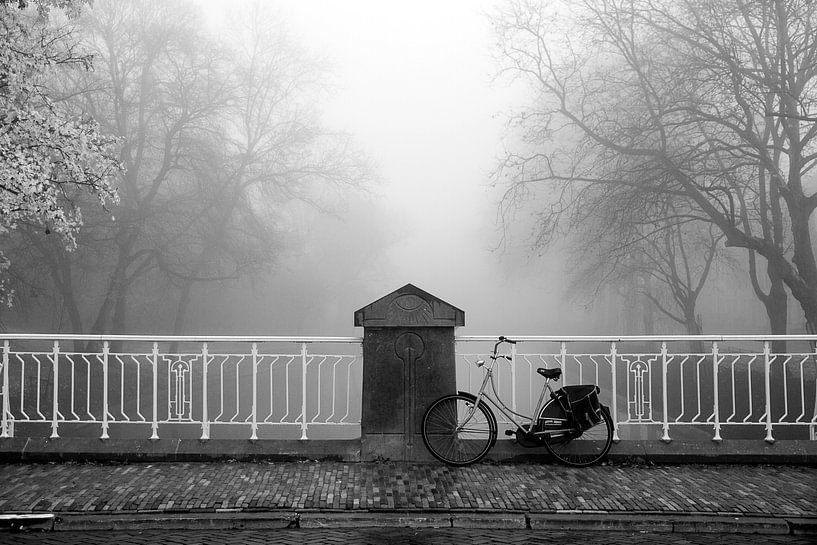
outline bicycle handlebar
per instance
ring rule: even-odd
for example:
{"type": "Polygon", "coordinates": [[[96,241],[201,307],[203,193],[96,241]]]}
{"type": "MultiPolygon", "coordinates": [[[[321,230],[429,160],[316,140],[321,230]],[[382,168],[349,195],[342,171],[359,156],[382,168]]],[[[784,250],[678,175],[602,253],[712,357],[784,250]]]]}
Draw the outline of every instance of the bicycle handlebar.
{"type": "Polygon", "coordinates": [[[507,338],[503,336],[499,336],[499,342],[506,342],[510,344],[515,344],[518,342],[507,338]]]}

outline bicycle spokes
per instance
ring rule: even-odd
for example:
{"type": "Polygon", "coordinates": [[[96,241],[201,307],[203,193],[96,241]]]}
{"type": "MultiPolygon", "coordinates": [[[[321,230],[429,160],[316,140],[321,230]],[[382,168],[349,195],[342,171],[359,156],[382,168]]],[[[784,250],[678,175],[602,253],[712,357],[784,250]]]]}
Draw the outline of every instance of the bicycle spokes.
{"type": "Polygon", "coordinates": [[[422,429],[424,442],[432,454],[443,462],[455,465],[466,465],[481,459],[489,450],[496,438],[496,422],[489,409],[482,403],[478,404],[470,396],[453,395],[443,397],[431,405],[424,416],[422,429]]]}

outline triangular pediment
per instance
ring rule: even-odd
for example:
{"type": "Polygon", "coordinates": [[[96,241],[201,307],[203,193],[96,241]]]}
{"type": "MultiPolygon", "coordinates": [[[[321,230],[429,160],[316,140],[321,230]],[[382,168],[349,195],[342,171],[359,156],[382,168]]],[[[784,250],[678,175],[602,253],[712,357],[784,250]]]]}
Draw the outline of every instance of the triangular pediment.
{"type": "Polygon", "coordinates": [[[421,289],[412,284],[408,284],[356,311],[354,316],[355,326],[372,327],[455,327],[464,325],[464,312],[456,307],[421,289]]]}

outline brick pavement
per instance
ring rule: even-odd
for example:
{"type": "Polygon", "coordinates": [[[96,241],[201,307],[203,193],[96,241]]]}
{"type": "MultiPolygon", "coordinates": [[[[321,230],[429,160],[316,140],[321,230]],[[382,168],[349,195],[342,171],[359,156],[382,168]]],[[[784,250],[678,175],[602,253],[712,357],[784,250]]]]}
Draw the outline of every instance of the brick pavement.
{"type": "Polygon", "coordinates": [[[801,466],[705,465],[659,466],[606,465],[580,469],[551,465],[520,464],[498,465],[481,464],[465,468],[452,468],[436,464],[388,463],[165,463],[143,464],[0,464],[0,513],[42,512],[94,514],[107,513],[210,513],[227,511],[336,510],[357,512],[406,510],[441,511],[511,511],[531,513],[585,512],[628,513],[736,514],[754,516],[817,517],[817,470],[801,466]]]}

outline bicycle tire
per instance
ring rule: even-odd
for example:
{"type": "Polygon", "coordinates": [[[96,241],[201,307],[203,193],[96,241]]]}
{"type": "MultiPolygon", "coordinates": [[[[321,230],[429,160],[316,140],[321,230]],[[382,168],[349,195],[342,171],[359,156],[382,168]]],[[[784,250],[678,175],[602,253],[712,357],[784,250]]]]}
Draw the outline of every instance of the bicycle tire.
{"type": "MultiPolygon", "coordinates": [[[[546,437],[544,445],[550,454],[560,463],[574,467],[587,467],[601,462],[607,455],[612,445],[613,433],[612,419],[607,407],[602,406],[603,421],[586,431],[570,430],[561,435],[550,435],[546,437]]],[[[552,400],[545,405],[540,413],[540,422],[545,423],[543,429],[546,430],[550,427],[564,430],[567,426],[568,418],[561,404],[557,400],[552,400]]]]}
{"type": "Polygon", "coordinates": [[[422,425],[422,438],[429,452],[440,461],[453,466],[465,466],[476,462],[483,458],[495,443],[497,436],[497,423],[492,411],[485,403],[481,402],[475,407],[476,397],[466,394],[460,393],[441,397],[430,405],[423,416],[422,425]],[[474,411],[472,418],[466,423],[467,427],[462,428],[461,422],[473,407],[474,411]]]}

